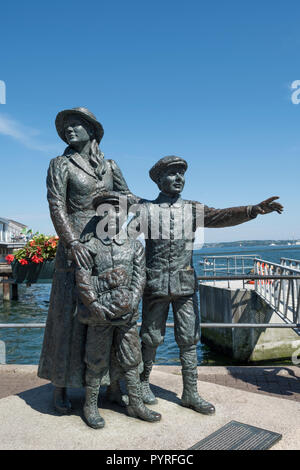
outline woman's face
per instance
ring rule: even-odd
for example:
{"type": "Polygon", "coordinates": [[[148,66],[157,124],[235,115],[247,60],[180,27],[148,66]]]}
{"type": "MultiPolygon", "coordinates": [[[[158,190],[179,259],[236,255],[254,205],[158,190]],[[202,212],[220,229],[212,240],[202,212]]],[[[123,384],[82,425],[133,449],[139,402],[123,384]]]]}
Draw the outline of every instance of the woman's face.
{"type": "Polygon", "coordinates": [[[76,148],[81,147],[87,143],[91,138],[91,130],[89,127],[88,123],[86,123],[81,119],[77,117],[70,116],[65,122],[64,126],[65,130],[65,136],[67,141],[70,146],[76,148]]]}

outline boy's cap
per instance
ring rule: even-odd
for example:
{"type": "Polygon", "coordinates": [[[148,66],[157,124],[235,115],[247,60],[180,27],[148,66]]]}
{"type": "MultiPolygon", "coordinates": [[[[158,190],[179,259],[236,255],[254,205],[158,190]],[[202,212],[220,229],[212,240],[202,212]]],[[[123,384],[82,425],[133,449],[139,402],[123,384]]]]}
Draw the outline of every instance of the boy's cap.
{"type": "Polygon", "coordinates": [[[171,155],[173,156],[166,156],[162,158],[150,169],[149,174],[152,180],[156,183],[158,182],[159,176],[163,173],[165,169],[171,165],[178,165],[183,167],[185,172],[186,171],[188,166],[187,161],[182,158],[177,156],[171,155]]]}
{"type": "Polygon", "coordinates": [[[119,206],[120,204],[121,199],[123,199],[127,197],[117,192],[112,191],[110,192],[104,192],[94,198],[93,203],[93,205],[94,209],[98,209],[96,208],[101,204],[109,204],[119,206]]]}

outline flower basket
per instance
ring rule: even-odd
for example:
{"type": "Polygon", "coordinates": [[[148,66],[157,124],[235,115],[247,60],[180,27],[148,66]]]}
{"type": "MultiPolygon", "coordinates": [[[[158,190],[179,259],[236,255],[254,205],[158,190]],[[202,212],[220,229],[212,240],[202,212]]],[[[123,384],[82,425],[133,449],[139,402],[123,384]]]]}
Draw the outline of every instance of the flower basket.
{"type": "Polygon", "coordinates": [[[51,283],[52,281],[54,271],[55,259],[44,261],[38,264],[31,263],[27,265],[23,265],[16,261],[12,262],[12,274],[14,279],[16,283],[25,283],[29,284],[36,283],[51,283]]]}
{"type": "Polygon", "coordinates": [[[7,263],[12,265],[12,274],[16,283],[22,283],[24,282],[28,284],[37,283],[51,283],[53,276],[56,252],[58,241],[58,236],[46,236],[37,232],[25,245],[24,247],[16,251],[12,254],[6,256],[7,263]]]}

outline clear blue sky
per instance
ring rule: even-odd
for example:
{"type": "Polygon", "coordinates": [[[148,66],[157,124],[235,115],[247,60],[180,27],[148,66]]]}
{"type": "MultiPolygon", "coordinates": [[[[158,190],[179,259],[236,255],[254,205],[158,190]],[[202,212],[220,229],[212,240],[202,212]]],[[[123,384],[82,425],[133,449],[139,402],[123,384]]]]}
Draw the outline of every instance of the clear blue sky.
{"type": "Polygon", "coordinates": [[[54,233],[46,199],[45,177],[50,159],[62,153],[65,145],[56,134],[54,123],[57,112],[68,107],[85,106],[94,112],[103,125],[105,132],[101,147],[107,157],[115,159],[121,168],[131,190],[137,194],[151,199],[157,195],[157,188],[148,176],[148,169],[162,156],[173,154],[183,156],[189,164],[183,198],[195,199],[214,207],[254,204],[272,195],[279,195],[285,207],[284,215],[270,214],[238,227],[206,231],[206,241],[279,238],[300,238],[299,206],[300,106],[291,102],[291,83],[300,78],[300,6],[299,1],[218,0],[213,2],[197,0],[149,0],[55,1],[47,2],[18,0],[1,4],[0,51],[0,79],[6,82],[6,104],[0,104],[0,134],[1,180],[0,215],[18,220],[44,233],[54,233]]]}

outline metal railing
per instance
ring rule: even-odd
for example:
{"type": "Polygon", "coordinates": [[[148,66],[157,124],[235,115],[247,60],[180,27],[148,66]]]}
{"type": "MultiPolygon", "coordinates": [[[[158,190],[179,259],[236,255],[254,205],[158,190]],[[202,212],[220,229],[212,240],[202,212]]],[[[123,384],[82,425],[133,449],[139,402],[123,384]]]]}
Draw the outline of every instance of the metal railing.
{"type": "MultiPolygon", "coordinates": [[[[276,281],[282,284],[285,282],[296,282],[299,287],[300,283],[300,270],[295,274],[286,274],[282,275],[281,273],[267,274],[267,272],[256,274],[210,276],[197,276],[198,281],[217,280],[244,280],[242,281],[250,280],[254,281],[259,287],[263,285],[264,292],[261,296],[269,303],[269,301],[272,296],[268,298],[265,292],[269,292],[269,287],[265,286],[275,286],[274,281],[276,281]]],[[[293,320],[286,316],[280,315],[285,322],[283,323],[199,323],[200,328],[260,328],[264,329],[269,328],[293,328],[300,335],[299,294],[297,306],[298,308],[298,314],[292,316],[293,320]]],[[[0,329],[5,328],[44,328],[47,323],[0,323],[0,329]]],[[[278,265],[277,266],[287,270],[294,271],[296,270],[278,265]]],[[[166,327],[174,327],[174,323],[167,323],[166,327]]],[[[256,259],[256,262],[261,262],[261,259],[256,259]]],[[[142,323],[138,322],[138,326],[140,327],[142,323]]],[[[274,262],[271,266],[276,266],[274,262]]]]}
{"type": "MultiPolygon", "coordinates": [[[[230,281],[237,280],[243,281],[243,287],[246,281],[250,281],[254,283],[255,289],[258,295],[268,303],[285,323],[200,323],[200,328],[293,328],[300,336],[300,269],[294,268],[295,264],[300,266],[300,261],[286,258],[282,258],[282,264],[271,263],[252,254],[247,255],[213,256],[205,256],[198,262],[202,264],[202,269],[205,275],[197,276],[198,281],[205,282],[227,280],[230,287],[230,281]],[[207,272],[212,272],[212,275],[206,276],[207,272]]],[[[45,328],[46,323],[1,323],[0,329],[7,328],[45,328]]],[[[166,327],[174,327],[174,323],[167,323],[166,327]]],[[[138,323],[139,328],[142,323],[138,323]]]]}
{"type": "MultiPolygon", "coordinates": [[[[240,274],[244,275],[253,272],[253,266],[254,260],[258,256],[255,254],[250,254],[246,255],[244,254],[242,255],[223,255],[213,256],[215,255],[201,256],[199,260],[196,257],[196,261],[200,265],[201,269],[200,269],[204,276],[208,275],[207,276],[207,281],[214,280],[214,286],[216,279],[212,279],[212,276],[223,275],[227,275],[227,276],[240,274]]],[[[233,279],[228,279],[228,288],[230,288],[230,281],[233,279]]],[[[244,288],[244,281],[243,286],[244,288]]]]}
{"type": "Polygon", "coordinates": [[[239,255],[203,256],[198,262],[204,275],[197,278],[204,283],[208,281],[213,282],[215,286],[217,281],[226,281],[229,289],[232,285],[232,281],[241,280],[244,289],[246,282],[252,284],[255,291],[278,315],[284,322],[295,328],[296,334],[300,334],[299,327],[294,325],[299,325],[300,321],[300,260],[282,257],[280,264],[261,259],[255,255],[239,255]]]}
{"type": "MultiPolygon", "coordinates": [[[[201,328],[260,328],[264,329],[269,328],[300,328],[300,324],[280,323],[200,323],[199,326],[201,328]]],[[[0,323],[0,329],[13,328],[45,328],[46,323],[0,323]]],[[[174,323],[167,323],[166,327],[170,328],[174,328],[174,323]]],[[[141,328],[141,324],[142,323],[138,322],[137,326],[141,328]]]]}
{"type": "Polygon", "coordinates": [[[283,320],[287,323],[294,324],[300,324],[300,270],[293,267],[291,267],[292,263],[287,264],[286,261],[292,261],[299,263],[297,260],[292,260],[284,259],[284,264],[271,263],[267,261],[259,259],[254,259],[254,273],[261,276],[265,279],[255,280],[255,290],[271,307],[279,316],[283,320]],[[273,277],[281,276],[277,279],[273,277]]]}
{"type": "Polygon", "coordinates": [[[281,265],[296,269],[300,270],[300,260],[297,260],[289,258],[281,257],[280,262],[281,265]]]}

